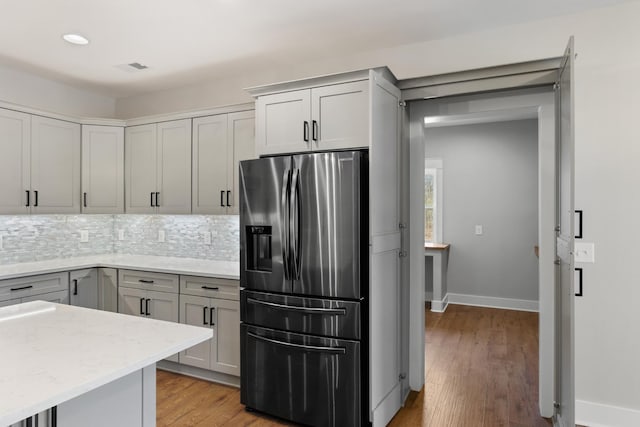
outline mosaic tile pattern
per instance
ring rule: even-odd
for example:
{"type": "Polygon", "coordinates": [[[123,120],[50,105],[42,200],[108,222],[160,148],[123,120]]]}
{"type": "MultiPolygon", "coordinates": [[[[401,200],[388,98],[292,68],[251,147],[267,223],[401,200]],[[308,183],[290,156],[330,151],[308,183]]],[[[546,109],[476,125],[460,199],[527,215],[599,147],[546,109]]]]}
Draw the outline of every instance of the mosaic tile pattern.
{"type": "Polygon", "coordinates": [[[49,259],[115,253],[183,257],[229,261],[239,261],[239,216],[167,215],[128,215],[0,215],[0,235],[2,235],[2,247],[0,251],[0,264],[46,260],[49,259]],[[81,229],[89,232],[89,242],[80,242],[81,229]],[[158,242],[158,233],[162,229],[165,234],[165,242],[158,242]],[[206,243],[205,233],[211,233],[211,244],[206,243]],[[119,230],[123,230],[125,240],[119,240],[119,230]]]}
{"type": "Polygon", "coordinates": [[[229,261],[239,261],[239,216],[169,215],[115,215],[114,220],[114,252],[147,255],[170,256],[229,261]],[[165,242],[159,242],[158,235],[161,230],[165,232],[165,242]],[[124,230],[124,240],[118,241],[118,230],[124,230]],[[211,244],[206,243],[204,233],[211,233],[211,244]]]}

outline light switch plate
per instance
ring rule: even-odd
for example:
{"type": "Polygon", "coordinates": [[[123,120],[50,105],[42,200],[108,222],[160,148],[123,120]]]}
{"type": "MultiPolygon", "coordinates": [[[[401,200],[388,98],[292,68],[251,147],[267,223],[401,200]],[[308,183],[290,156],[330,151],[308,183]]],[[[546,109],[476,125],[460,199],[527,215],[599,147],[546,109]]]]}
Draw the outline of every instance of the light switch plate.
{"type": "Polygon", "coordinates": [[[87,230],[80,230],[80,242],[85,243],[89,241],[89,231],[87,230]]]}
{"type": "Polygon", "coordinates": [[[205,246],[206,245],[212,245],[212,233],[209,231],[207,231],[202,233],[205,246]]]}
{"type": "Polygon", "coordinates": [[[121,241],[125,240],[125,238],[124,229],[118,229],[118,240],[121,241]]]}
{"type": "Polygon", "coordinates": [[[594,243],[586,242],[580,242],[576,241],[574,248],[574,261],[582,263],[595,263],[595,247],[594,243]]]}
{"type": "Polygon", "coordinates": [[[165,242],[165,230],[158,230],[158,242],[165,242]]]}
{"type": "Polygon", "coordinates": [[[483,226],[481,225],[476,225],[475,228],[475,235],[479,236],[483,234],[483,226]]]}

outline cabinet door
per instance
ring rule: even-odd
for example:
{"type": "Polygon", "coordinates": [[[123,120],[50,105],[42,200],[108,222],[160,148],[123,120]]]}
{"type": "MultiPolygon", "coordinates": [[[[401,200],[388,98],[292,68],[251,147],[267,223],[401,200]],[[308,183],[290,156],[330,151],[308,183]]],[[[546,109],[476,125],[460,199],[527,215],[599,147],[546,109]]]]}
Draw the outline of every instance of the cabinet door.
{"type": "Polygon", "coordinates": [[[98,284],[97,271],[95,268],[89,269],[74,271],[70,272],[70,303],[71,305],[95,309],[99,309],[98,284]]]}
{"type": "Polygon", "coordinates": [[[82,125],[82,209],[83,213],[124,213],[124,127],[82,125]]]}
{"type": "Polygon", "coordinates": [[[256,100],[256,155],[310,151],[311,147],[310,120],[311,115],[310,90],[306,89],[297,91],[261,96],[256,100]]]}
{"type": "Polygon", "coordinates": [[[26,297],[21,300],[22,303],[34,301],[43,301],[56,303],[61,304],[69,304],[69,294],[68,290],[62,290],[64,291],[59,291],[30,296],[31,297],[26,297]]]}
{"type": "MultiPolygon", "coordinates": [[[[211,312],[210,299],[205,297],[201,297],[186,295],[180,295],[180,323],[196,326],[207,327],[209,326],[211,312]]],[[[210,369],[212,340],[208,340],[187,349],[180,353],[180,363],[206,369],[210,369]]]]}
{"type": "Polygon", "coordinates": [[[13,214],[28,213],[30,209],[27,202],[27,193],[30,189],[30,166],[31,116],[27,114],[16,112],[10,110],[0,109],[0,183],[0,214],[13,214]]]}
{"type": "MultiPolygon", "coordinates": [[[[153,291],[147,291],[148,307],[147,316],[154,319],[179,323],[179,298],[178,294],[153,291]]],[[[164,359],[175,362],[179,362],[179,354],[177,353],[164,359]]]]}
{"type": "Polygon", "coordinates": [[[235,215],[239,214],[239,162],[243,160],[252,159],[256,158],[255,129],[255,111],[246,111],[244,112],[232,113],[228,115],[228,131],[229,141],[228,158],[227,162],[228,166],[228,175],[227,180],[231,194],[231,206],[228,207],[227,213],[235,215]]]}
{"type": "Polygon", "coordinates": [[[158,123],[157,148],[157,174],[158,180],[157,189],[159,193],[156,203],[158,207],[158,213],[169,214],[186,214],[191,213],[191,182],[192,178],[191,169],[191,119],[158,123]]]}
{"type": "Polygon", "coordinates": [[[31,143],[31,187],[33,191],[32,212],[37,213],[80,213],[80,124],[37,116],[32,116],[31,143]]]}
{"type": "Polygon", "coordinates": [[[311,89],[312,122],[311,138],[313,142],[312,150],[326,150],[365,147],[369,147],[369,116],[370,112],[369,91],[369,80],[320,87],[311,89]]]}
{"type": "Polygon", "coordinates": [[[238,376],[240,375],[240,313],[239,302],[226,300],[211,299],[211,304],[215,309],[213,319],[209,319],[214,329],[212,341],[212,348],[211,369],[216,371],[238,376]]]}
{"type": "Polygon", "coordinates": [[[113,268],[98,268],[98,309],[106,311],[117,312],[117,303],[118,299],[117,290],[117,270],[113,268]]]}
{"type": "Polygon", "coordinates": [[[156,186],[156,169],[157,165],[156,146],[156,124],[129,127],[125,128],[125,183],[126,187],[125,196],[125,212],[130,213],[152,213],[156,212],[155,203],[155,192],[159,191],[156,186]]]}
{"type": "Polygon", "coordinates": [[[147,295],[147,291],[139,289],[123,287],[121,285],[118,289],[118,312],[121,313],[138,316],[145,316],[146,301],[147,295]]]}
{"type": "Polygon", "coordinates": [[[228,127],[226,114],[212,116],[193,119],[193,177],[192,200],[194,214],[223,214],[227,213],[226,200],[227,192],[230,188],[227,183],[228,155],[228,127]]]}

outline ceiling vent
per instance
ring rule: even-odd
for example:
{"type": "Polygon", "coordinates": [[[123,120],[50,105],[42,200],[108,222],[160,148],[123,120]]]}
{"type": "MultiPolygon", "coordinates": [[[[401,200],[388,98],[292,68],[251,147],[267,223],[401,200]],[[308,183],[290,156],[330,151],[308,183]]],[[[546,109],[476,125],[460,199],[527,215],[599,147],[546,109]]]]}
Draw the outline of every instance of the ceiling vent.
{"type": "Polygon", "coordinates": [[[130,63],[127,65],[137,70],[143,70],[148,68],[149,67],[138,62],[132,62],[134,63],[130,63]]]}

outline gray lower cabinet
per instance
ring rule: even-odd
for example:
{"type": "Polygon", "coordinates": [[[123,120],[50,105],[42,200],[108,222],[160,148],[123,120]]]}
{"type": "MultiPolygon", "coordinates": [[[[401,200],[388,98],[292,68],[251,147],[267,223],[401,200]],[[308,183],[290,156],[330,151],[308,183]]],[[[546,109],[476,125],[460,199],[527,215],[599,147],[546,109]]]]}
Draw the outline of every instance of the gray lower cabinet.
{"type": "Polygon", "coordinates": [[[69,300],[69,272],[63,272],[61,273],[56,273],[0,280],[0,306],[6,306],[30,301],[41,300],[59,303],[68,304],[69,300]]]}
{"type": "Polygon", "coordinates": [[[188,276],[180,276],[180,323],[213,328],[213,336],[210,340],[187,349],[180,354],[180,363],[237,376],[240,376],[240,327],[239,282],[234,280],[188,276]]]}
{"type": "Polygon", "coordinates": [[[117,312],[117,270],[110,268],[91,268],[70,272],[70,287],[69,292],[71,305],[102,310],[106,311],[117,312]]]}
{"type": "MultiPolygon", "coordinates": [[[[178,276],[164,273],[153,273],[125,270],[119,270],[118,278],[119,282],[118,291],[118,312],[126,314],[179,323],[179,313],[178,276]],[[165,289],[172,289],[170,283],[175,283],[175,292],[166,292],[165,289]]],[[[176,354],[166,359],[175,362],[179,362],[179,356],[176,354]]]]}

